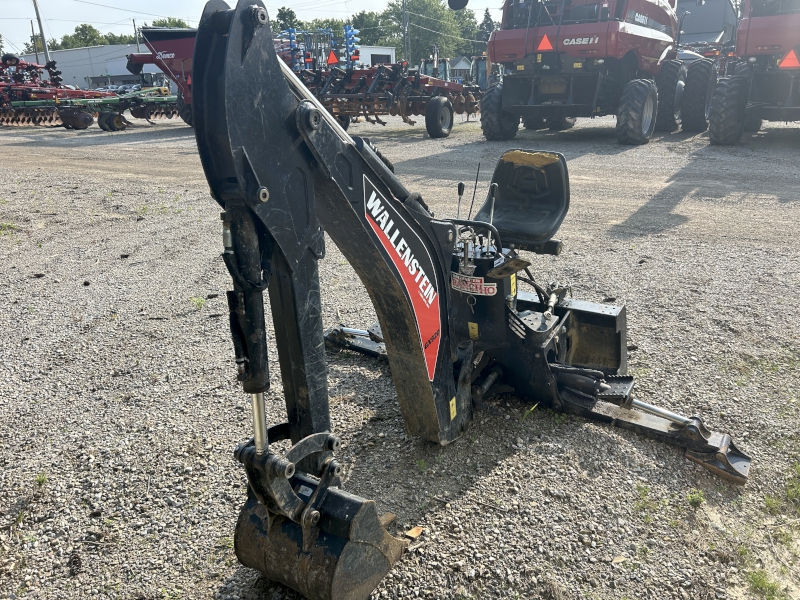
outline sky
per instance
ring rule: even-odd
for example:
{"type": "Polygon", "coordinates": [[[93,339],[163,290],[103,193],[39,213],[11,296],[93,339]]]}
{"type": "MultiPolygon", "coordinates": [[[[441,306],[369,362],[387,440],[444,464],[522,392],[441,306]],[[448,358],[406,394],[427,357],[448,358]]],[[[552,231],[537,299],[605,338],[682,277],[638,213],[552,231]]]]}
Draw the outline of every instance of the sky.
{"type": "MultiPolygon", "coordinates": [[[[132,20],[136,19],[137,27],[155,18],[171,16],[184,19],[192,26],[196,27],[206,0],[38,0],[46,38],[60,40],[62,36],[73,32],[76,26],[82,23],[90,23],[103,33],[134,33],[132,20]]],[[[287,0],[263,0],[271,16],[283,5],[292,8],[301,20],[332,17],[343,19],[363,10],[370,11],[382,11],[388,0],[287,0]]],[[[23,44],[30,39],[30,20],[34,19],[34,25],[38,32],[32,0],[0,0],[0,34],[2,34],[6,51],[21,52],[23,44]]],[[[475,11],[479,23],[485,8],[490,8],[494,20],[499,20],[501,0],[471,0],[467,7],[475,11]]],[[[228,0],[228,4],[235,5],[234,0],[228,0]]]]}

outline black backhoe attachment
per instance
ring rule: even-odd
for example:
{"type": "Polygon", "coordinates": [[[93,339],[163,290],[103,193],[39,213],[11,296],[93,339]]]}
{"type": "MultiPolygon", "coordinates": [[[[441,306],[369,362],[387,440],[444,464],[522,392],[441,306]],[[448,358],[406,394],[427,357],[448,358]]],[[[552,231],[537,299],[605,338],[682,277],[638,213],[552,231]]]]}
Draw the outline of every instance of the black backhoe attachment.
{"type": "Polygon", "coordinates": [[[227,297],[239,380],[252,401],[254,438],[234,451],[248,475],[248,496],[236,528],[235,551],[241,562],[315,600],[364,600],[403,553],[406,543],[388,534],[373,502],[342,491],[337,437],[331,432],[318,266],[325,253],[323,228],[359,274],[380,321],[367,331],[339,328],[327,338],[388,359],[408,433],[444,445],[458,438],[471,424],[474,404],[495,393],[511,390],[522,399],[623,427],[686,448],[686,456],[734,483],[746,482],[750,461],[725,435],[707,430],[698,417],[687,418],[633,399],[633,379],[626,375],[626,309],[570,299],[565,284],[537,285],[519,251],[558,254],[561,244],[553,239],[570,207],[566,161],[558,153],[509,150],[499,160],[486,202],[473,220],[435,219],[420,195],[407,190],[368,141],[349,136],[276,55],[268,14],[260,0],[241,0],[234,10],[221,0],[209,1],[199,27],[194,58],[193,115],[200,156],[213,196],[222,208],[224,259],[234,284],[227,297]],[[270,382],[263,293],[269,294],[287,413],[286,421],[267,426],[264,397],[270,382]],[[287,439],[292,446],[286,453],[275,452],[274,443],[287,439]],[[518,281],[529,281],[536,293],[519,291],[518,281]]]}

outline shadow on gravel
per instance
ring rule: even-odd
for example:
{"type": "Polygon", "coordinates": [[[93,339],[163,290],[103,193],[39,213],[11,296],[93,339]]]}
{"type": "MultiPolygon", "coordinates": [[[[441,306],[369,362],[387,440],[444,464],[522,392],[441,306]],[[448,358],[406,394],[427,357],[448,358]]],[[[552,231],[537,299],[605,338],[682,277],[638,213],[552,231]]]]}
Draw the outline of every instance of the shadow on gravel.
{"type": "MultiPolygon", "coordinates": [[[[709,202],[709,208],[713,210],[713,202],[724,202],[732,194],[757,197],[767,194],[774,197],[776,202],[783,203],[799,201],[800,197],[791,185],[781,185],[781,181],[774,179],[768,174],[753,169],[752,164],[761,162],[763,158],[762,151],[768,149],[773,153],[777,147],[795,151],[794,142],[800,142],[800,130],[776,129],[769,131],[763,131],[744,138],[740,145],[729,147],[705,145],[689,155],[687,164],[671,176],[662,188],[623,222],[613,225],[609,230],[610,236],[623,239],[657,234],[674,229],[686,223],[690,218],[675,212],[681,202],[689,197],[709,202]]],[[[678,144],[691,138],[696,134],[673,133],[654,136],[652,143],[675,144],[674,152],[681,152],[682,148],[678,144]]],[[[783,175],[791,175],[797,172],[791,166],[788,171],[778,172],[783,175]]],[[[699,134],[706,142],[708,134],[699,134]]],[[[791,163],[792,159],[787,155],[787,163],[791,163]]]]}
{"type": "Polygon", "coordinates": [[[122,143],[151,142],[163,140],[180,140],[194,138],[194,129],[190,127],[162,127],[160,130],[157,122],[155,125],[135,125],[123,132],[113,133],[103,131],[95,125],[86,130],[80,131],[68,131],[61,128],[24,127],[2,129],[14,133],[17,138],[23,137],[27,139],[7,142],[3,145],[9,146],[24,147],[34,146],[38,148],[56,147],[54,148],[116,145],[122,143]]]}

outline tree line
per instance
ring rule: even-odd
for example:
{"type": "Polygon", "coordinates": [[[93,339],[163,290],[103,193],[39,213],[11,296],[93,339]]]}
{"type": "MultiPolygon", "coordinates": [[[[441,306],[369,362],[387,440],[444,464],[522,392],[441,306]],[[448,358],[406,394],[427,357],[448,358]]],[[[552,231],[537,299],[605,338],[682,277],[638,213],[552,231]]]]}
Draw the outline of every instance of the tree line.
{"type": "MultiPolygon", "coordinates": [[[[51,39],[47,41],[48,50],[60,50],[83,47],[107,45],[121,45],[136,44],[136,39],[133,33],[127,34],[102,33],[91,24],[80,24],[75,28],[74,33],[64,35],[61,40],[51,39]]],[[[189,26],[184,20],[172,17],[152,20],[152,26],[178,28],[188,28],[189,26]]],[[[30,42],[24,44],[24,53],[43,52],[41,37],[37,35],[30,38],[30,42]]],[[[148,26],[147,22],[142,25],[148,26]]]]}
{"type": "MultiPolygon", "coordinates": [[[[441,57],[476,56],[487,50],[487,42],[492,31],[500,26],[492,20],[488,9],[484,12],[482,22],[478,23],[475,12],[467,9],[456,11],[450,10],[444,0],[406,0],[406,10],[408,17],[408,36],[410,44],[410,56],[402,57],[403,39],[402,25],[403,21],[402,0],[390,0],[383,12],[361,11],[346,19],[327,18],[304,21],[299,20],[292,8],[282,7],[272,16],[272,28],[275,35],[289,28],[310,30],[330,28],[336,38],[343,38],[343,27],[348,24],[359,30],[360,45],[395,47],[398,58],[403,58],[413,65],[430,55],[432,45],[437,43],[441,57]]],[[[48,40],[48,49],[55,50],[102,45],[123,44],[135,44],[136,40],[133,34],[102,33],[91,24],[82,24],[77,26],[72,34],[64,35],[60,41],[54,39],[48,40]]],[[[171,17],[152,21],[152,26],[185,28],[189,25],[183,20],[171,17]]],[[[25,44],[24,53],[42,52],[42,44],[39,36],[31,36],[30,42],[25,44]]]]}
{"type": "Polygon", "coordinates": [[[467,9],[455,11],[449,9],[445,0],[406,0],[406,11],[408,15],[408,33],[411,55],[402,57],[403,40],[402,26],[403,22],[402,0],[391,0],[383,12],[361,11],[346,19],[317,19],[305,22],[299,20],[291,8],[281,7],[273,18],[272,26],[274,34],[291,27],[310,30],[321,28],[331,28],[335,37],[343,37],[343,27],[349,24],[359,31],[360,44],[370,46],[390,46],[395,48],[398,59],[403,58],[413,65],[430,55],[432,44],[438,44],[440,57],[474,56],[486,51],[489,36],[500,24],[493,21],[487,8],[484,13],[482,21],[478,23],[475,12],[467,9]]]}

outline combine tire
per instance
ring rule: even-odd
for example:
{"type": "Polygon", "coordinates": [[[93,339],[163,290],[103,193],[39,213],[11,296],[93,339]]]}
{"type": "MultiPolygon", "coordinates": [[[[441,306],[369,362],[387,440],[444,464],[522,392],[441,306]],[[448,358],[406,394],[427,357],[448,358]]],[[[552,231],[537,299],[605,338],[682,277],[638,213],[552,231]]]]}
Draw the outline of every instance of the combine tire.
{"type": "Polygon", "coordinates": [[[176,103],[177,108],[179,115],[184,122],[191,127],[193,127],[193,121],[191,104],[185,104],[182,94],[178,92],[176,103]]]}
{"type": "Polygon", "coordinates": [[[519,117],[506,112],[502,110],[502,96],[503,84],[495,84],[486,91],[481,101],[481,126],[484,136],[487,140],[494,141],[509,140],[515,137],[519,126],[519,117]]]}
{"type": "Polygon", "coordinates": [[[527,117],[523,117],[522,122],[525,129],[535,131],[542,130],[547,128],[547,124],[544,118],[536,117],[538,118],[527,117]]]}
{"type": "Polygon", "coordinates": [[[711,102],[717,82],[717,71],[713,61],[706,59],[700,59],[689,64],[684,91],[682,110],[682,130],[688,132],[705,132],[708,128],[708,121],[711,102]]]}
{"type": "Polygon", "coordinates": [[[428,101],[425,111],[425,119],[426,129],[431,138],[445,138],[449,136],[452,128],[454,111],[452,104],[448,98],[444,96],[435,96],[428,101]]]}
{"type": "Polygon", "coordinates": [[[348,116],[337,116],[336,118],[340,126],[346,131],[347,131],[351,123],[351,118],[348,114],[348,116]]]}
{"type": "Polygon", "coordinates": [[[619,143],[627,145],[640,145],[648,143],[653,133],[655,127],[658,108],[658,96],[656,86],[653,81],[644,79],[636,79],[627,83],[623,90],[617,116],[616,132],[619,143]]]}
{"type": "Polygon", "coordinates": [[[739,142],[744,131],[746,106],[749,93],[750,81],[747,76],[734,76],[729,78],[724,78],[719,81],[713,96],[709,116],[709,135],[710,143],[714,145],[733,145],[739,142]]]}
{"type": "Polygon", "coordinates": [[[658,95],[658,111],[655,126],[657,131],[677,132],[680,126],[684,91],[687,74],[687,67],[680,60],[671,60],[665,62],[656,78],[656,83],[658,95]]]}
{"type": "Polygon", "coordinates": [[[548,129],[551,131],[562,131],[567,130],[573,128],[576,122],[576,117],[561,117],[559,118],[548,119],[548,129]]]}

